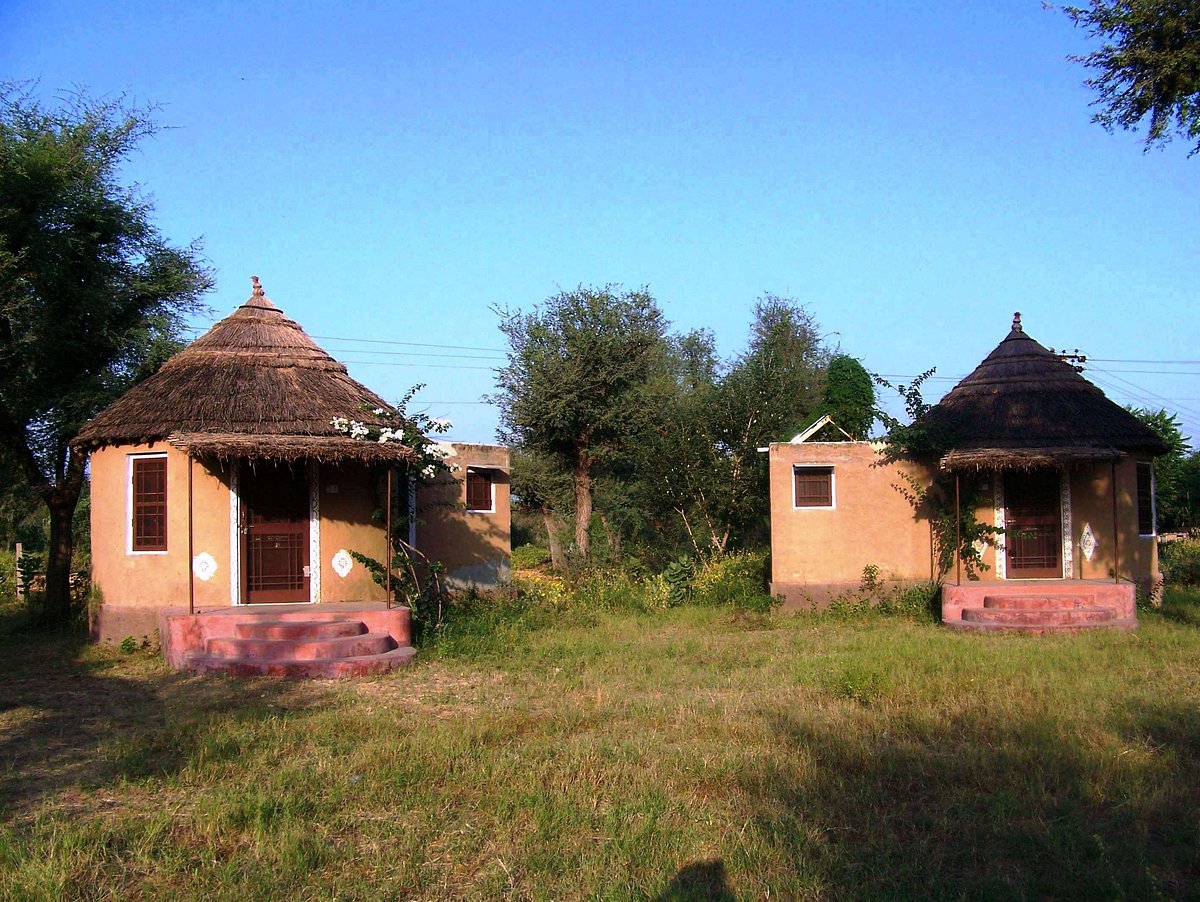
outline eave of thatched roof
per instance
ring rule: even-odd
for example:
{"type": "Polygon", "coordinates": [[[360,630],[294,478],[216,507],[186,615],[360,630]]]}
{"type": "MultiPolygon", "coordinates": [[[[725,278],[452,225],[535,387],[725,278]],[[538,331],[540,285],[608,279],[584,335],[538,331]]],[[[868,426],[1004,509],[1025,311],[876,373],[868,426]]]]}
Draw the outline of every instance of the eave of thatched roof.
{"type": "Polygon", "coordinates": [[[1025,469],[1091,462],[1115,461],[1124,456],[1123,452],[1113,448],[1085,447],[1062,447],[1058,448],[1023,448],[1017,449],[995,448],[982,448],[950,451],[941,458],[940,465],[945,470],[1025,469]]]}
{"type": "Polygon", "coordinates": [[[166,437],[167,442],[194,457],[223,460],[248,458],[284,462],[311,460],[322,462],[395,463],[414,460],[417,456],[413,450],[396,442],[381,443],[354,439],[347,436],[304,436],[282,435],[260,436],[229,433],[197,433],[175,432],[166,437]]]}
{"type": "Polygon", "coordinates": [[[330,422],[337,417],[350,417],[372,425],[395,425],[393,406],[349,376],[344,365],[334,359],[266,297],[255,276],[251,299],[163,365],[157,373],[135,386],[84,426],[74,443],[85,449],[121,444],[150,443],[173,435],[188,436],[187,447],[214,456],[260,456],[276,459],[326,459],[397,460],[405,456],[393,442],[367,452],[370,443],[350,439],[334,430],[330,422]],[[390,419],[372,414],[377,408],[394,416],[390,419]]]}
{"type": "Polygon", "coordinates": [[[941,461],[944,468],[1028,467],[1113,459],[1125,453],[1161,454],[1168,450],[1155,433],[1082,376],[1075,368],[1024,333],[1017,313],[1010,333],[985,360],[921,418],[920,423],[949,451],[941,461]]]}

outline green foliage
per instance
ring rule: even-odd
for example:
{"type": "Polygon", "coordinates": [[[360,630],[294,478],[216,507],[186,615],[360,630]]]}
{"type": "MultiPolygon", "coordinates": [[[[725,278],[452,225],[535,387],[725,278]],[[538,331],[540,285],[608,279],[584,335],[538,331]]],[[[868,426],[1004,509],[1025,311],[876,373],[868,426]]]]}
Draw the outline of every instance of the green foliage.
{"type": "Polygon", "coordinates": [[[1161,542],[1159,548],[1159,561],[1164,580],[1167,586],[1200,586],[1200,538],[1187,538],[1168,542],[1161,542]]]}
{"type": "Polygon", "coordinates": [[[858,618],[876,616],[894,617],[922,621],[936,621],[940,619],[941,601],[941,585],[936,582],[897,582],[878,579],[878,567],[874,567],[874,573],[866,573],[858,590],[841,595],[832,600],[826,611],[815,615],[839,618],[858,618]]]}
{"type": "Polygon", "coordinates": [[[1177,136],[1194,143],[1189,155],[1200,152],[1200,3],[1195,0],[1093,0],[1085,7],[1066,7],[1064,11],[1076,26],[1086,30],[1089,37],[1103,42],[1100,48],[1084,55],[1071,58],[1098,73],[1084,83],[1098,94],[1092,105],[1100,108],[1092,119],[1111,132],[1117,127],[1133,131],[1146,121],[1145,147],[1162,146],[1177,136]]]}
{"type": "Polygon", "coordinates": [[[688,602],[693,594],[692,582],[697,574],[694,562],[689,557],[683,556],[669,563],[663,573],[663,579],[667,585],[669,601],[673,605],[679,605],[688,602]]]}
{"type": "Polygon", "coordinates": [[[1128,410],[1155,432],[1168,448],[1166,453],[1156,458],[1154,463],[1157,519],[1160,533],[1200,528],[1200,452],[1193,451],[1177,417],[1164,409],[1158,410],[1128,406],[1128,410]]]}
{"type": "Polygon", "coordinates": [[[511,565],[514,570],[533,569],[544,566],[550,562],[550,554],[548,549],[533,544],[526,544],[513,549],[511,557],[511,565]]]}
{"type": "Polygon", "coordinates": [[[0,86],[0,445],[6,462],[19,468],[25,485],[45,503],[51,520],[45,609],[48,619],[65,622],[69,614],[69,575],[72,547],[71,522],[84,478],[84,455],[70,443],[81,425],[131,384],[150,373],[177,348],[184,319],[212,284],[194,246],[178,250],[167,243],[151,222],[152,207],[136,190],[121,185],[122,168],[155,127],[146,110],[129,108],[120,101],[93,101],[79,95],[66,99],[60,109],[45,109],[17,86],[0,86]]]}
{"type": "Polygon", "coordinates": [[[14,554],[0,547],[0,602],[10,602],[15,599],[17,583],[17,577],[14,554]]]}
{"type": "MultiPolygon", "coordinates": [[[[440,562],[432,561],[394,534],[391,567],[391,587],[393,603],[408,607],[414,642],[419,643],[425,640],[442,625],[448,596],[440,578],[445,568],[440,562]]],[[[388,584],[388,570],[382,562],[352,549],[349,556],[367,569],[376,584],[386,589],[388,584]]]]}
{"type": "Polygon", "coordinates": [[[652,421],[652,412],[645,402],[650,376],[661,368],[666,324],[652,296],[644,289],[625,292],[611,285],[600,288],[583,287],[555,295],[529,313],[501,311],[501,329],[509,343],[508,364],[497,373],[497,392],[492,398],[500,410],[502,440],[553,462],[553,472],[570,475],[577,555],[585,563],[589,557],[593,481],[597,471],[617,457],[630,437],[644,431],[652,421]]]}
{"type": "Polygon", "coordinates": [[[838,429],[825,428],[820,437],[826,440],[839,441],[844,439],[843,431],[855,440],[864,440],[868,438],[871,426],[876,418],[876,395],[874,382],[870,374],[858,360],[846,355],[836,355],[829,362],[825,389],[818,413],[822,415],[828,414],[838,429]]]}

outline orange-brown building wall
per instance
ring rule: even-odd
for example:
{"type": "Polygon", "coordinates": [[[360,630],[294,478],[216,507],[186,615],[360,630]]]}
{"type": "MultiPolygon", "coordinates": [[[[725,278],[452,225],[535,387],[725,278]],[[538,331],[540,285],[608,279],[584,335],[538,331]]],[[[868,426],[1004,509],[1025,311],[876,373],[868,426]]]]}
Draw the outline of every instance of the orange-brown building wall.
{"type": "MultiPolygon", "coordinates": [[[[188,552],[188,480],[189,458],[185,453],[163,443],[148,445],[110,447],[93,452],[90,459],[92,579],[99,598],[106,605],[152,608],[188,604],[188,579],[191,563],[188,552]],[[129,461],[132,454],[165,452],[167,460],[168,551],[161,553],[133,553],[129,551],[131,512],[129,508],[129,461]]],[[[217,563],[217,571],[209,581],[195,580],[195,602],[203,607],[230,604],[230,530],[229,471],[196,462],[193,467],[194,553],[209,552],[217,563]]]]}
{"type": "MultiPolygon", "coordinates": [[[[932,564],[929,525],[917,519],[913,507],[894,486],[903,484],[900,465],[883,465],[877,446],[864,442],[772,444],[769,450],[772,546],[772,594],[783,595],[788,606],[821,605],[834,595],[858,586],[867,565],[878,567],[880,579],[905,581],[930,580],[932,564]],[[834,467],[834,508],[795,508],[793,493],[793,467],[799,465],[834,467]]],[[[927,483],[928,471],[906,464],[904,471],[927,483]]]]}
{"type": "Polygon", "coordinates": [[[511,520],[508,449],[502,446],[454,443],[455,455],[447,461],[459,468],[453,478],[447,477],[417,493],[418,524],[416,534],[418,548],[432,560],[440,561],[445,567],[448,579],[454,584],[487,587],[508,576],[511,557],[511,520]],[[474,512],[465,510],[466,493],[465,472],[467,467],[489,468],[493,478],[494,494],[494,512],[474,512]]]}
{"type": "MultiPolygon", "coordinates": [[[[772,594],[783,595],[789,605],[820,605],[832,596],[859,586],[866,565],[878,566],[880,578],[903,581],[939,578],[934,571],[929,524],[894,487],[903,484],[902,471],[927,487],[933,473],[917,464],[880,465],[879,448],[866,442],[775,444],[770,447],[772,554],[772,594]],[[793,501],[793,469],[794,465],[833,466],[835,474],[835,508],[795,508],[793,501]]],[[[1070,489],[1071,509],[1072,579],[1111,579],[1113,575],[1113,503],[1110,464],[1077,465],[1063,470],[1070,489]],[[1097,543],[1091,561],[1086,560],[1079,542],[1088,523],[1097,543]]],[[[1119,575],[1147,588],[1159,580],[1156,537],[1138,535],[1136,460],[1129,457],[1116,464],[1119,575]]],[[[1001,472],[984,472],[961,475],[964,496],[974,489],[979,499],[976,518],[987,525],[996,523],[995,491],[1001,472]]],[[[984,568],[976,576],[983,581],[997,580],[996,550],[989,544],[983,551],[984,568]]]]}
{"type": "Polygon", "coordinates": [[[346,577],[339,576],[332,565],[338,551],[358,552],[382,562],[386,559],[386,529],[382,520],[383,500],[385,493],[385,475],[382,469],[373,471],[361,465],[345,464],[340,466],[324,465],[320,469],[319,514],[320,518],[321,602],[384,601],[386,596],[384,588],[376,584],[364,566],[356,560],[346,577]]]}

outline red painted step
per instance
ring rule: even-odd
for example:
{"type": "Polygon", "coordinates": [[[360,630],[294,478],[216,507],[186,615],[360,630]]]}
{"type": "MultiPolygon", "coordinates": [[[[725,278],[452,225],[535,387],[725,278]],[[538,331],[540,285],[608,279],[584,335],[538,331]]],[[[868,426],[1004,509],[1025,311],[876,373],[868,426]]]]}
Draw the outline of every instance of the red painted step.
{"type": "Polygon", "coordinates": [[[1094,599],[1083,595],[1007,594],[984,596],[983,608],[1002,610],[1063,610],[1084,608],[1094,606],[1094,599]]]}
{"type": "Polygon", "coordinates": [[[1038,610],[999,608],[967,608],[962,611],[963,621],[982,624],[1062,626],[1088,624],[1105,624],[1116,620],[1116,612],[1111,608],[1090,606],[1065,609],[1044,609],[1038,610]]]}
{"type": "Polygon", "coordinates": [[[397,644],[388,633],[362,633],[358,635],[345,635],[332,638],[263,639],[255,638],[212,638],[207,641],[206,653],[212,657],[239,658],[259,658],[265,660],[318,660],[357,657],[384,653],[395,648],[397,644]]]}
{"type": "Polygon", "coordinates": [[[234,676],[263,676],[297,678],[342,678],[383,674],[410,663],[417,653],[410,645],[393,649],[382,654],[315,660],[267,660],[243,657],[226,658],[209,655],[193,655],[185,659],[184,668],[194,674],[222,674],[234,676]]]}
{"type": "Polygon", "coordinates": [[[1110,621],[1097,623],[1080,623],[1068,625],[979,623],[968,621],[946,622],[945,626],[951,630],[967,632],[984,633],[1055,634],[1068,634],[1096,630],[1108,630],[1131,631],[1137,629],[1137,621],[1133,619],[1115,619],[1110,621]]]}
{"type": "Polygon", "coordinates": [[[265,620],[261,621],[239,623],[234,627],[239,637],[249,639],[326,639],[366,634],[369,630],[363,622],[354,620],[265,620]]]}

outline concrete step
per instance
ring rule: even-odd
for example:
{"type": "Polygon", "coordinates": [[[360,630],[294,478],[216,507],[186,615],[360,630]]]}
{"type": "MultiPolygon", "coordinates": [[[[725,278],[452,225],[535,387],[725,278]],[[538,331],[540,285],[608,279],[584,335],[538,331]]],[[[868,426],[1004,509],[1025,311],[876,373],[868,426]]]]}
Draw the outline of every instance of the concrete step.
{"type": "Polygon", "coordinates": [[[397,643],[386,633],[363,633],[358,635],[348,635],[322,639],[299,638],[295,639],[215,638],[207,640],[206,652],[209,657],[238,658],[258,658],[271,661],[290,660],[318,660],[359,657],[384,653],[397,647],[397,643]]]}
{"type": "Polygon", "coordinates": [[[191,655],[184,659],[182,669],[193,674],[222,674],[234,676],[263,676],[295,678],[333,679],[383,674],[409,663],[415,658],[416,650],[409,645],[382,653],[352,657],[308,660],[265,660],[258,658],[227,658],[208,655],[191,655]]]}
{"type": "Polygon", "coordinates": [[[1034,635],[1057,634],[1069,634],[1097,630],[1131,631],[1137,629],[1137,621],[1133,619],[1115,619],[1107,622],[1089,622],[1066,625],[1033,624],[1023,623],[979,623],[965,620],[956,622],[944,622],[947,628],[957,631],[979,633],[1010,633],[1034,635]]]}
{"type": "Polygon", "coordinates": [[[1095,604],[1093,598],[1083,595],[1023,594],[986,595],[982,606],[987,609],[1010,610],[1063,610],[1090,607],[1095,604]]]}
{"type": "Polygon", "coordinates": [[[965,608],[962,612],[962,619],[967,622],[996,624],[1069,625],[1091,623],[1107,623],[1117,619],[1116,613],[1112,608],[1092,606],[1067,609],[1048,609],[1044,610],[965,608]]]}
{"type": "Polygon", "coordinates": [[[343,620],[266,620],[239,623],[234,627],[238,637],[248,639],[284,640],[289,639],[326,639],[367,634],[368,627],[360,621],[351,619],[343,620]]]}

